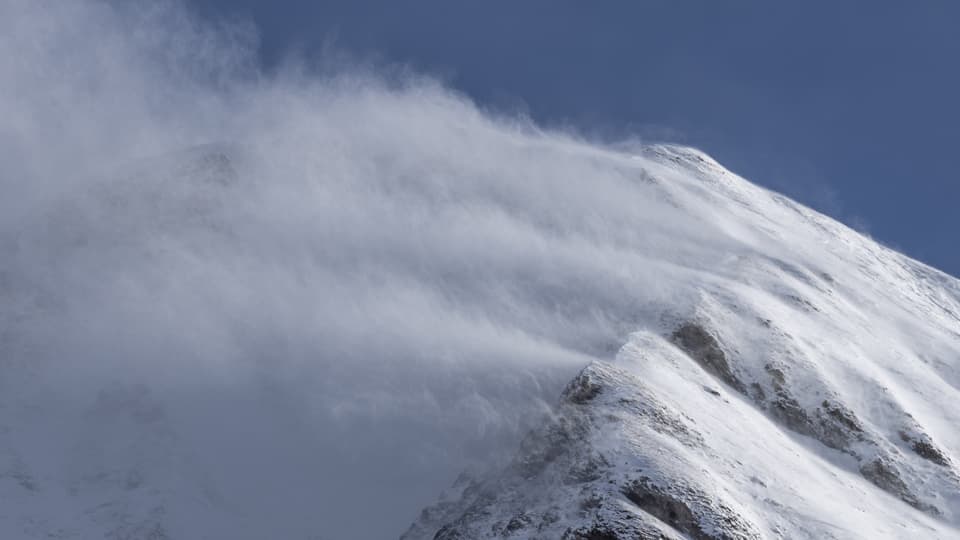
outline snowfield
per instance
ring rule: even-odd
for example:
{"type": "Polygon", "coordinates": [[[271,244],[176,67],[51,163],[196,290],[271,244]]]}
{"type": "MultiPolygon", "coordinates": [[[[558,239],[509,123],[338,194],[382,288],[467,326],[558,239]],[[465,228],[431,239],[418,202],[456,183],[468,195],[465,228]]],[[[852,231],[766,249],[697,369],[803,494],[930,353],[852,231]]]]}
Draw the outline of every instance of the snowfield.
{"type": "Polygon", "coordinates": [[[696,150],[661,146],[648,149],[643,167],[654,178],[669,178],[669,201],[698,215],[710,214],[718,223],[705,231],[728,230],[744,241],[735,252],[715,260],[678,260],[678,273],[690,271],[694,303],[671,305],[632,334],[613,360],[592,362],[567,386],[554,420],[528,436],[513,462],[498,473],[479,480],[460,478],[461,496],[429,508],[404,538],[816,538],[956,538],[960,533],[960,482],[956,458],[958,413],[950,403],[957,398],[958,312],[957,281],[886,249],[823,216],[739,179],[696,150]]]}
{"type": "MultiPolygon", "coordinates": [[[[492,436],[510,453],[524,417],[539,420],[567,375],[573,380],[547,426],[528,435],[510,464],[479,479],[461,480],[462,497],[426,513],[405,538],[481,538],[592,538],[601,531],[614,537],[775,538],[948,538],[958,536],[960,481],[957,471],[959,323],[958,281],[877,244],[828,218],[738,178],[696,150],[665,145],[621,152],[541,135],[504,132],[501,145],[524,147],[516,174],[434,186],[415,175],[373,186],[368,196],[386,212],[370,212],[371,201],[340,206],[341,194],[322,175],[311,185],[256,184],[245,172],[271,169],[240,148],[208,147],[174,155],[75,195],[5,239],[15,255],[5,265],[2,523],[5,537],[122,538],[305,538],[331,530],[324,497],[342,489],[344,505],[388,505],[393,496],[441,486],[440,478],[402,478],[403,472],[387,472],[387,494],[360,494],[342,485],[347,474],[366,489],[389,467],[442,468],[441,479],[478,457],[443,455],[432,464],[415,458],[464,445],[466,426],[451,423],[485,417],[509,433],[492,436]],[[568,175],[579,163],[593,195],[562,184],[533,198],[542,163],[561,160],[568,175]],[[336,286],[359,298],[370,325],[345,327],[359,335],[334,335],[343,306],[336,286]],[[400,381],[360,380],[368,367],[338,362],[371,362],[400,381]],[[293,187],[325,194],[290,206],[293,187]],[[241,201],[258,189],[277,190],[252,207],[241,201]],[[336,355],[364,341],[369,359],[336,355]],[[289,310],[299,312],[293,328],[271,319],[289,310]],[[216,324],[215,331],[245,332],[213,338],[195,324],[216,324]],[[379,451],[397,452],[392,461],[371,464],[379,451]],[[364,280],[351,275],[366,264],[377,267],[364,280]],[[302,237],[296,221],[319,221],[302,237]],[[70,362],[103,354],[92,367],[70,362]],[[385,218],[401,223],[383,228],[369,224],[385,218]],[[401,275],[417,284],[395,289],[401,275]]],[[[441,151],[433,156],[452,175],[458,164],[441,151]]],[[[353,524],[357,538],[380,534],[353,524]]]]}
{"type": "Polygon", "coordinates": [[[169,3],[133,10],[97,2],[51,4],[9,0],[0,3],[0,47],[20,52],[0,59],[0,351],[0,537],[122,540],[472,538],[960,538],[960,281],[883,246],[819,213],[746,181],[697,150],[673,145],[601,144],[481,110],[461,96],[414,76],[250,74],[251,42],[244,32],[205,29],[169,3]]]}

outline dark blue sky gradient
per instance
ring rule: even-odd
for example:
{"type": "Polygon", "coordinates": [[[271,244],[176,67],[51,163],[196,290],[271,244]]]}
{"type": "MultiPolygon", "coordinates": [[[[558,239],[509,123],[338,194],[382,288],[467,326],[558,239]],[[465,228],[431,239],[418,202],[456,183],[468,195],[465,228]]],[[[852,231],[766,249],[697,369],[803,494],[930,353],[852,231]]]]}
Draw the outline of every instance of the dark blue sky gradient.
{"type": "Polygon", "coordinates": [[[960,1],[803,2],[637,1],[588,2],[560,0],[470,2],[453,0],[406,1],[192,0],[188,3],[206,17],[248,18],[260,29],[263,65],[273,67],[294,47],[310,57],[332,43],[336,50],[385,63],[403,63],[443,79],[487,108],[528,114],[542,125],[572,126],[589,135],[613,139],[631,135],[695,145],[750,180],[785,193],[868,233],[881,241],[955,275],[960,275],[960,251],[954,234],[960,230],[960,178],[956,165],[960,101],[960,1]]]}

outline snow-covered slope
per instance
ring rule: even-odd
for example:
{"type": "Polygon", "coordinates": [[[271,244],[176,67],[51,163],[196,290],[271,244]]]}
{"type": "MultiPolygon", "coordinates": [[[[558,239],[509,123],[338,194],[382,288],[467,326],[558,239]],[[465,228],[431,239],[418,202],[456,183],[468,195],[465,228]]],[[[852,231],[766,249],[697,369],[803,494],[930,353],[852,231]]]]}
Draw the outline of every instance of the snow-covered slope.
{"type": "Polygon", "coordinates": [[[463,480],[411,530],[408,537],[563,536],[609,537],[618,530],[693,536],[884,538],[957,536],[960,448],[960,283],[791,201],[748,183],[698,151],[682,147],[597,144],[513,118],[495,118],[435,82],[395,71],[385,79],[361,72],[315,78],[308,69],[259,73],[253,31],[226,23],[215,28],[194,19],[178,2],[0,0],[0,50],[0,59],[0,539],[396,539],[462,470],[483,471],[463,480]]]}
{"type": "Polygon", "coordinates": [[[473,470],[411,529],[407,537],[585,537],[650,534],[695,537],[957,538],[960,443],[960,282],[879,245],[839,223],[741,179],[698,151],[674,146],[605,145],[488,113],[433,81],[396,69],[381,77],[353,70],[318,77],[310,68],[259,72],[255,32],[244,24],[200,22],[177,0],[71,1],[0,0],[0,51],[0,98],[0,539],[222,540],[360,540],[398,537],[462,470],[473,470]]]}
{"type": "Polygon", "coordinates": [[[696,150],[662,146],[648,149],[638,163],[663,190],[665,200],[710,231],[723,230],[738,246],[717,257],[671,257],[677,274],[687,274],[695,301],[668,306],[639,326],[613,359],[590,363],[564,390],[555,417],[529,434],[508,467],[480,478],[461,477],[440,503],[425,510],[404,538],[563,538],[567,539],[650,538],[960,538],[958,370],[960,366],[960,288],[957,281],[879,245],[828,218],[737,178],[696,150]]]}
{"type": "MultiPolygon", "coordinates": [[[[0,532],[6,538],[383,538],[387,526],[363,524],[356,516],[393,501],[410,516],[459,468],[514,448],[524,421],[537,421],[571,378],[545,426],[526,435],[509,464],[475,478],[462,477],[443,502],[426,510],[404,538],[844,538],[957,537],[960,520],[960,372],[960,283],[795,203],[746,182],[695,150],[665,145],[614,151],[556,136],[497,128],[486,141],[490,158],[516,151],[511,169],[487,170],[487,159],[426,148],[418,157],[371,158],[373,170],[341,185],[334,165],[322,162],[309,182],[285,169],[289,153],[262,154],[255,145],[209,146],[152,159],[89,182],[5,234],[3,270],[3,372],[0,417],[0,532]],[[342,323],[353,308],[368,318],[369,326],[342,323]],[[374,261],[378,269],[359,281],[353,273],[374,261]],[[452,451],[472,439],[482,441],[468,453],[452,451]],[[349,348],[374,356],[365,365],[349,348]],[[443,169],[439,185],[426,172],[443,169]],[[469,433],[477,420],[490,428],[469,433]],[[350,309],[337,287],[356,302],[350,309]]],[[[476,129],[446,141],[452,147],[476,142],[476,129]]]]}

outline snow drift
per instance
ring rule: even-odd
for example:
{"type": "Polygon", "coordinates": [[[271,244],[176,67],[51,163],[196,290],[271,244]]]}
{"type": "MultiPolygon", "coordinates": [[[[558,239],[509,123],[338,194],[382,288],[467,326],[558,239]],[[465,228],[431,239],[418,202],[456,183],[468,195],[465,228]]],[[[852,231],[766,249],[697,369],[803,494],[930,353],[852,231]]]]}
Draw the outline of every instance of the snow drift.
{"type": "Polygon", "coordinates": [[[548,415],[562,390],[586,366],[618,365],[677,413],[696,420],[706,447],[777,483],[767,506],[753,504],[735,475],[722,488],[759,535],[771,535],[815,518],[832,526],[863,497],[872,536],[956,534],[958,434],[960,286],[956,280],[878,245],[834,221],[740,179],[698,151],[670,146],[598,145],[514,119],[491,116],[438,84],[409,74],[312,76],[293,68],[269,76],[255,70],[255,34],[243,25],[203,26],[174,4],[43,3],[5,0],[0,5],[0,45],[19,54],[0,58],[0,360],[0,536],[14,538],[377,538],[397,536],[463,468],[509,463],[522,435],[548,415]],[[736,413],[702,416],[687,409],[727,401],[736,413]],[[752,434],[754,457],[730,439],[730,430],[752,434]],[[767,518],[785,507],[800,517],[780,523],[767,518]],[[840,498],[832,508],[817,501],[828,490],[840,498]],[[770,464],[786,457],[788,468],[773,474],[770,464]]]}

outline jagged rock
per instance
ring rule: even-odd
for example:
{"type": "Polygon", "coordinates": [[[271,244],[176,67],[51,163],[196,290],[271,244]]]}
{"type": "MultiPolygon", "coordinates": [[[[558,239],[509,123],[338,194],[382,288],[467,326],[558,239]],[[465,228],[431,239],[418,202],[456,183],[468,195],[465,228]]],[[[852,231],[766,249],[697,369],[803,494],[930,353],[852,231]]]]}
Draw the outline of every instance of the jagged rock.
{"type": "Polygon", "coordinates": [[[658,486],[649,476],[635,474],[635,468],[623,463],[642,462],[644,457],[619,446],[608,448],[597,443],[611,436],[620,436],[620,429],[644,428],[693,449],[703,438],[687,421],[647,393],[639,382],[629,374],[605,364],[593,364],[584,369],[565,389],[554,420],[525,438],[513,463],[491,478],[466,490],[459,504],[444,503],[426,510],[403,538],[409,540],[427,538],[446,540],[466,538],[617,539],[671,539],[691,535],[698,539],[738,540],[760,538],[753,525],[725,504],[688,483],[682,488],[658,486]],[[427,523],[432,522],[433,537],[427,523]]]}
{"type": "Polygon", "coordinates": [[[725,354],[716,338],[698,323],[688,322],[680,326],[672,335],[673,342],[681,348],[708,371],[741,393],[746,394],[746,387],[732,372],[731,367],[725,354]]]}
{"type": "Polygon", "coordinates": [[[657,518],[679,532],[696,540],[742,540],[755,539],[760,537],[750,524],[730,509],[720,504],[702,504],[707,497],[692,490],[688,490],[680,496],[658,486],[650,478],[642,477],[630,482],[624,490],[624,495],[641,509],[657,518]],[[722,523],[722,528],[713,528],[711,533],[704,525],[701,516],[704,510],[691,507],[690,500],[697,501],[714,513],[713,519],[722,523]]]}
{"type": "Polygon", "coordinates": [[[815,409],[816,421],[815,437],[828,447],[849,453],[854,453],[851,449],[852,442],[864,440],[864,430],[854,413],[839,403],[824,400],[819,408],[815,409]]]}
{"type": "Polygon", "coordinates": [[[861,465],[859,470],[863,476],[882,489],[895,495],[908,504],[916,508],[936,514],[940,513],[936,508],[919,501],[915,494],[911,492],[897,470],[888,460],[882,457],[878,457],[861,465]]]}
{"type": "Polygon", "coordinates": [[[585,372],[581,372],[567,387],[563,393],[563,397],[572,403],[579,404],[584,404],[595,398],[600,392],[602,387],[598,384],[591,380],[589,374],[585,372]]]}
{"type": "Polygon", "coordinates": [[[950,463],[946,457],[932,442],[921,439],[915,439],[905,432],[900,430],[899,435],[903,441],[909,443],[912,450],[919,456],[932,462],[945,467],[949,467],[950,463]]]}

